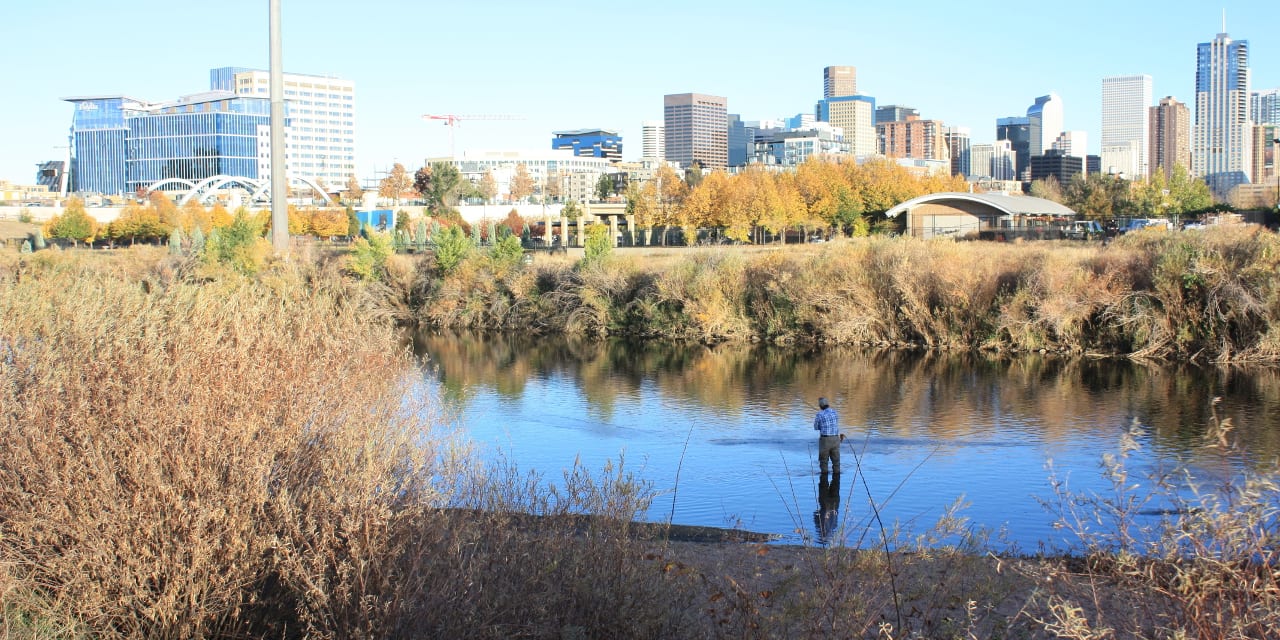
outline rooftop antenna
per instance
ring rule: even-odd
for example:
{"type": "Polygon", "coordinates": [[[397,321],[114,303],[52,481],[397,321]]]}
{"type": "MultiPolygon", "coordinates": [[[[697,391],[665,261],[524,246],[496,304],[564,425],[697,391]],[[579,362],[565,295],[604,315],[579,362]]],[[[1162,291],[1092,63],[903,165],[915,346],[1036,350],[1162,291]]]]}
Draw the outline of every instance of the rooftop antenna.
{"type": "Polygon", "coordinates": [[[1226,27],[1225,6],[1222,10],[1222,30],[1221,32],[1225,34],[1227,32],[1226,27]]]}

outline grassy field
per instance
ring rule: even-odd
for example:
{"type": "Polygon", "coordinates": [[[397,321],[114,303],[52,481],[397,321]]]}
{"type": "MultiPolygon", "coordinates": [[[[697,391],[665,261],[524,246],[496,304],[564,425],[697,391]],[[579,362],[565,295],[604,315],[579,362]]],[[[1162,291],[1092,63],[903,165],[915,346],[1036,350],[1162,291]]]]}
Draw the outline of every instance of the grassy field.
{"type": "MultiPolygon", "coordinates": [[[[1066,527],[1079,529],[1081,545],[1073,557],[994,557],[958,513],[917,539],[868,530],[864,549],[790,548],[748,543],[696,544],[671,540],[662,529],[632,524],[656,493],[623,459],[599,469],[571,468],[553,482],[506,464],[480,464],[434,402],[407,392],[417,371],[394,328],[406,308],[417,311],[439,283],[430,262],[391,259],[378,279],[353,278],[339,258],[266,260],[250,275],[223,265],[142,247],[120,251],[0,253],[0,626],[6,638],[419,638],[938,638],[1265,637],[1280,624],[1276,482],[1266,474],[1215,487],[1196,500],[1180,497],[1149,543],[1109,533],[1146,504],[1119,459],[1104,469],[1116,483],[1115,496],[1062,496],[1055,508],[1066,527]],[[937,548],[940,539],[963,540],[959,547],[937,548]]],[[[736,257],[700,257],[670,265],[684,282],[743,272],[779,279],[791,260],[840,260],[825,248],[729,265],[736,257]]],[[[926,262],[932,245],[868,245],[866,250],[926,262]]],[[[569,272],[574,267],[536,263],[505,278],[569,272]]],[[[1207,449],[1232,447],[1230,424],[1217,424],[1207,449]]],[[[1065,248],[1067,264],[1098,252],[1065,248]]],[[[614,276],[581,274],[586,283],[614,276]]]]}

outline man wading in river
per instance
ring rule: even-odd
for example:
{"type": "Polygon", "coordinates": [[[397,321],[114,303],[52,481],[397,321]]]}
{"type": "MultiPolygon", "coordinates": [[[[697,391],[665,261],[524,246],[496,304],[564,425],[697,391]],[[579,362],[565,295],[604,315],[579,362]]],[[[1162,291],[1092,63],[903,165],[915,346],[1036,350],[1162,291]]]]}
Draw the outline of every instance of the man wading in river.
{"type": "Polygon", "coordinates": [[[828,471],[828,459],[830,459],[833,473],[837,475],[840,474],[840,443],[843,438],[839,430],[839,419],[837,413],[829,407],[826,397],[819,397],[818,404],[820,409],[815,417],[813,429],[820,432],[818,455],[821,474],[826,475],[828,471]]]}

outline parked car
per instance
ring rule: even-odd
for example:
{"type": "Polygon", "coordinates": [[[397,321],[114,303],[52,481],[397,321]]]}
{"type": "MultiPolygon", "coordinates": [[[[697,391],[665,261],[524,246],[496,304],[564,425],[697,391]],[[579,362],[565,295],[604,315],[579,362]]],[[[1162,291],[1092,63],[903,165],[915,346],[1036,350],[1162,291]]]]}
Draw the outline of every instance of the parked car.
{"type": "Polygon", "coordinates": [[[1078,220],[1071,222],[1071,226],[1065,230],[1065,234],[1068,239],[1077,240],[1091,240],[1104,238],[1105,233],[1099,222],[1092,220],[1078,220]]]}
{"type": "Polygon", "coordinates": [[[1162,218],[1133,218],[1119,228],[1120,233],[1126,233],[1142,229],[1154,227],[1166,229],[1172,228],[1170,221],[1162,218]]]}

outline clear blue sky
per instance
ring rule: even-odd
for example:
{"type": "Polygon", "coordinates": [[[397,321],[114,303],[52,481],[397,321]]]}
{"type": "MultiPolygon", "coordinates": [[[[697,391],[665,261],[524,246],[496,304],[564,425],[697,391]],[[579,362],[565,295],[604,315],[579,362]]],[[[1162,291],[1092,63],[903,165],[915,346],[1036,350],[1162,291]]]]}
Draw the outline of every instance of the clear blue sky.
{"type": "MultiPolygon", "coordinates": [[[[357,168],[363,178],[397,160],[414,169],[428,156],[448,155],[447,128],[420,120],[423,113],[519,114],[525,121],[467,122],[457,129],[457,149],[548,148],[552,130],[598,127],[620,130],[627,159],[638,156],[641,120],[661,119],[663,94],[693,92],[727,96],[730,112],[754,120],[811,112],[821,92],[824,65],[856,65],[859,91],[882,103],[913,106],[925,117],[972,128],[974,143],[993,140],[995,118],[1023,114],[1036,97],[1054,90],[1064,99],[1066,129],[1088,131],[1090,152],[1099,150],[1101,78],[1142,72],[1153,76],[1153,99],[1169,95],[1193,104],[1196,45],[1219,33],[1224,8],[1231,37],[1250,41],[1254,90],[1280,87],[1280,1],[1230,0],[1216,4],[1082,0],[1067,3],[810,1],[793,3],[662,0],[638,3],[484,1],[426,2],[283,0],[285,68],[290,72],[338,75],[357,83],[357,168]]],[[[35,162],[62,157],[73,108],[62,96],[121,93],[155,102],[208,89],[208,69],[224,66],[268,68],[268,0],[203,2],[139,0],[125,5],[86,0],[7,3],[0,46],[5,91],[0,103],[0,179],[33,183],[35,162]]]]}

